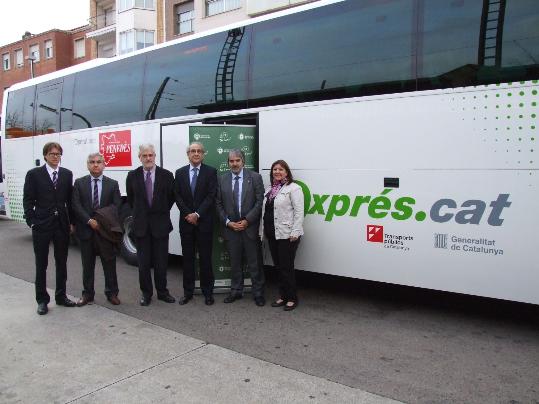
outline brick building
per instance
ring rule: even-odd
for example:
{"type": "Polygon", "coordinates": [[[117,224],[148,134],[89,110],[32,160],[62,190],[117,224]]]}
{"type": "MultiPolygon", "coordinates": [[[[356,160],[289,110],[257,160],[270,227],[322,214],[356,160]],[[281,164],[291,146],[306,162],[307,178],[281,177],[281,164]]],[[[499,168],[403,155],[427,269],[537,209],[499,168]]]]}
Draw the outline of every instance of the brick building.
{"type": "Polygon", "coordinates": [[[34,35],[26,33],[21,40],[0,47],[0,52],[2,59],[2,66],[0,70],[0,108],[2,104],[4,90],[14,84],[31,78],[31,72],[32,66],[35,77],[52,72],[87,61],[91,58],[91,41],[86,38],[86,34],[90,29],[89,25],[66,31],[55,29],[34,35]],[[30,55],[34,62],[29,59],[30,55]]]}

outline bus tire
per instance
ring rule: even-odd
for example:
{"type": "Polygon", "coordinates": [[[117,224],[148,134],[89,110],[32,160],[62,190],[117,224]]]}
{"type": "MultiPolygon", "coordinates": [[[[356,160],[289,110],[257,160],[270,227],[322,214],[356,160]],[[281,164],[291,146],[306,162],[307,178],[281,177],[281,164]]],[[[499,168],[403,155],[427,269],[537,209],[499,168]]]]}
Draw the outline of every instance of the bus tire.
{"type": "Polygon", "coordinates": [[[127,264],[134,266],[138,265],[137,253],[136,246],[132,231],[133,221],[132,216],[127,216],[123,221],[124,235],[123,233],[122,239],[120,253],[122,257],[123,257],[127,264]]]}

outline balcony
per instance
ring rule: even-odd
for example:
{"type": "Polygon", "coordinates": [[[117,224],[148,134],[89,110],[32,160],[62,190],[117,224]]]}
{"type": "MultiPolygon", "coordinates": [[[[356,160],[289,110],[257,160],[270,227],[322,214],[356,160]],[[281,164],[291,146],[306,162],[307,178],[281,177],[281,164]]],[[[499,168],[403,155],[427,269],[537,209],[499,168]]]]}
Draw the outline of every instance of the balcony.
{"type": "Polygon", "coordinates": [[[112,9],[89,19],[89,24],[95,29],[87,33],[85,37],[97,40],[102,40],[111,38],[115,38],[116,24],[116,11],[112,9]]]}

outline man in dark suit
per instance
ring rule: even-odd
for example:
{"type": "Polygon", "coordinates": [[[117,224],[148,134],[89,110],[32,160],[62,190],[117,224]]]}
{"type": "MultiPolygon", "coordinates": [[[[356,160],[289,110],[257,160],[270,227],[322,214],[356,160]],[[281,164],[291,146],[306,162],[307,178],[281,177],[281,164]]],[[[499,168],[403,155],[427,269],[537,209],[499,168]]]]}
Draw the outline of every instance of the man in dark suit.
{"type": "Polygon", "coordinates": [[[105,279],[105,294],[110,302],[114,305],[120,304],[118,297],[118,286],[116,270],[116,259],[113,252],[114,248],[113,243],[99,235],[99,225],[94,216],[96,210],[109,206],[113,207],[117,211],[121,203],[121,197],[118,182],[102,174],[105,167],[103,154],[93,153],[88,156],[87,165],[90,174],[76,180],[74,186],[72,204],[74,214],[76,234],[80,242],[82,264],[83,270],[83,288],[82,296],[77,303],[78,307],[93,303],[95,294],[94,287],[94,282],[96,255],[100,255],[105,279]]]}
{"type": "Polygon", "coordinates": [[[245,255],[247,267],[251,275],[253,296],[257,306],[265,306],[264,289],[264,273],[259,261],[259,254],[260,242],[258,234],[264,195],[264,188],[262,178],[259,174],[244,167],[245,161],[244,153],[238,149],[234,149],[229,152],[228,159],[230,170],[219,178],[216,202],[216,206],[219,219],[223,226],[223,235],[227,243],[231,265],[231,292],[224,300],[225,303],[231,303],[242,297],[244,284],[242,266],[244,254],[245,255]]]}
{"type": "Polygon", "coordinates": [[[179,225],[183,255],[183,280],[184,296],[180,298],[179,303],[183,305],[189,302],[193,297],[195,285],[195,256],[198,249],[200,268],[200,285],[205,298],[205,305],[214,305],[213,291],[214,279],[211,259],[212,255],[213,229],[217,177],[215,169],[202,163],[205,155],[204,146],[198,142],[193,142],[187,149],[187,154],[190,164],[178,169],[175,174],[175,180],[174,191],[177,205],[180,211],[180,220],[179,225]]]}
{"type": "Polygon", "coordinates": [[[28,171],[25,179],[23,195],[23,204],[26,222],[32,229],[33,246],[35,255],[36,271],[35,289],[38,306],[37,313],[44,316],[48,311],[48,305],[50,298],[46,288],[46,273],[48,262],[49,244],[53,241],[56,270],[56,277],[55,300],[57,305],[68,307],[74,307],[75,303],[67,298],[66,291],[68,246],[69,246],[72,186],[73,176],[71,171],[59,166],[63,151],[60,143],[50,142],[43,147],[43,154],[46,164],[28,171]]]}
{"type": "Polygon", "coordinates": [[[139,156],[142,166],[129,172],[126,180],[127,200],[132,209],[133,223],[133,229],[136,240],[140,287],[142,294],[139,305],[148,306],[151,302],[153,287],[151,273],[151,268],[154,267],[154,278],[158,299],[168,303],[174,303],[175,299],[170,295],[167,286],[167,274],[169,234],[173,229],[170,217],[170,210],[174,202],[173,185],[174,179],[171,172],[156,165],[155,160],[156,156],[154,146],[150,144],[144,144],[139,147],[139,156]]]}

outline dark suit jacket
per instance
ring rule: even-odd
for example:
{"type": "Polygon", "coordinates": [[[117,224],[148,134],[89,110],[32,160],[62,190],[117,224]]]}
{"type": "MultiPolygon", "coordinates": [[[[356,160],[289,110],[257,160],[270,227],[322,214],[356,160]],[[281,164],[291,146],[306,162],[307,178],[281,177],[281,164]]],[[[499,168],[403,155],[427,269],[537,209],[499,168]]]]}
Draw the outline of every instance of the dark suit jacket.
{"type": "Polygon", "coordinates": [[[226,220],[236,221],[242,218],[246,219],[249,225],[245,231],[249,237],[253,239],[258,237],[258,232],[260,219],[264,196],[264,188],[261,175],[248,169],[244,168],[243,175],[240,218],[235,218],[232,181],[233,175],[230,171],[219,177],[218,182],[218,189],[216,201],[216,206],[219,219],[224,227],[223,236],[228,239],[229,234],[235,232],[226,227],[226,220]]]}
{"type": "Polygon", "coordinates": [[[127,200],[132,210],[134,231],[135,236],[140,237],[144,237],[149,232],[154,237],[159,238],[167,236],[173,228],[170,218],[170,210],[174,202],[174,193],[173,189],[174,179],[171,172],[156,165],[155,179],[152,205],[150,207],[147,201],[144,179],[143,167],[141,166],[129,172],[126,180],[127,200]]]}
{"type": "Polygon", "coordinates": [[[215,213],[214,209],[217,184],[217,176],[216,169],[205,164],[201,164],[197,179],[194,198],[191,193],[189,169],[190,165],[184,166],[177,170],[175,175],[174,192],[177,205],[180,211],[180,219],[179,223],[180,233],[189,232],[194,231],[195,227],[189,223],[184,219],[186,215],[196,212],[199,214],[198,227],[201,232],[213,232],[213,217],[215,213]]]}
{"type": "Polygon", "coordinates": [[[23,206],[25,215],[26,223],[36,231],[43,232],[53,230],[56,225],[55,217],[58,217],[61,228],[68,232],[72,216],[71,204],[72,194],[72,186],[73,176],[71,171],[63,167],[59,167],[57,188],[55,189],[45,166],[33,168],[27,172],[25,180],[23,195],[23,206]]]}
{"type": "MultiPolygon", "coordinates": [[[[76,234],[79,239],[84,240],[91,239],[93,231],[87,222],[92,218],[94,213],[92,191],[93,187],[93,183],[89,174],[76,180],[73,189],[72,204],[74,215],[74,220],[76,227],[76,234]]],[[[100,207],[102,208],[113,205],[118,210],[121,203],[121,197],[118,182],[108,177],[103,176],[101,196],[100,199],[100,207]]]]}

